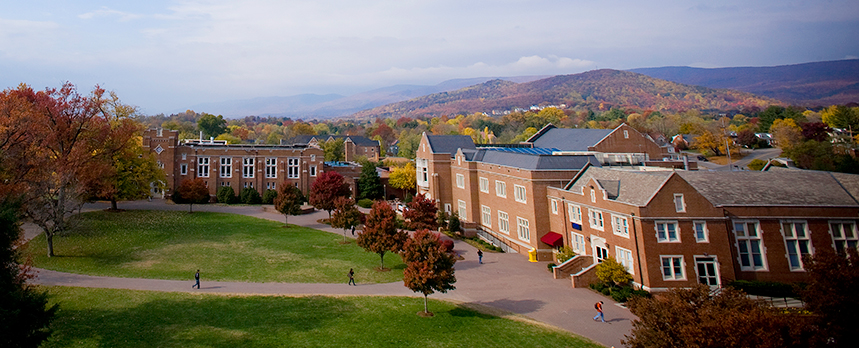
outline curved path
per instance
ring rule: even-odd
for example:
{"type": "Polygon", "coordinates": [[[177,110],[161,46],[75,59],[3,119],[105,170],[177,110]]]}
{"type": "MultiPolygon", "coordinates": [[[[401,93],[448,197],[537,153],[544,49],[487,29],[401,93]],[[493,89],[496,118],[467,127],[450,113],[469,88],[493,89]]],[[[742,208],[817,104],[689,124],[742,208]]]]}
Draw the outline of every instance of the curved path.
{"type": "MultiPolygon", "coordinates": [[[[585,337],[607,346],[621,346],[620,341],[631,329],[631,320],[635,318],[626,308],[613,305],[613,301],[590,290],[571,288],[570,280],[554,280],[547,271],[546,262],[529,263],[524,255],[499,253],[484,253],[484,264],[478,264],[475,248],[464,242],[456,241],[454,249],[466,259],[456,262],[456,289],[445,294],[432,294],[431,298],[488,306],[522,315],[585,337]],[[601,300],[607,303],[604,307],[607,323],[595,322],[593,304],[601,300]]],[[[337,284],[271,283],[211,282],[202,277],[202,290],[191,290],[192,279],[185,281],[89,276],[37,269],[38,275],[34,283],[50,285],[183,292],[246,294],[308,295],[374,295],[417,296],[400,282],[381,284],[362,284],[357,276],[358,286],[337,284]]],[[[283,221],[283,215],[274,212],[271,206],[241,206],[195,205],[193,210],[242,214],[270,220],[283,221]]],[[[121,202],[120,209],[175,210],[188,210],[187,205],[173,205],[162,200],[121,202]]],[[[316,221],[327,216],[327,212],[319,211],[311,214],[289,217],[289,223],[341,234],[343,230],[333,229],[316,221]]],[[[24,224],[25,238],[32,238],[41,232],[34,224],[24,224]]],[[[106,203],[87,204],[84,210],[95,210],[108,208],[106,203]]]]}

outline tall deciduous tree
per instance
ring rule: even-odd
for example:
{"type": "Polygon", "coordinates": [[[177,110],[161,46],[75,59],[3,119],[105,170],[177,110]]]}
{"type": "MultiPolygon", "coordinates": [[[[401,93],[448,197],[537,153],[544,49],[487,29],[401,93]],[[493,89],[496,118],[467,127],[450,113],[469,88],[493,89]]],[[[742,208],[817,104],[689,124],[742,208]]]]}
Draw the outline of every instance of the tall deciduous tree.
{"type": "Polygon", "coordinates": [[[335,208],[332,214],[330,223],[333,228],[342,228],[344,231],[344,242],[346,239],[346,230],[358,226],[361,222],[363,215],[355,206],[355,201],[349,198],[343,197],[339,197],[334,201],[335,208]]]}
{"type": "Polygon", "coordinates": [[[324,157],[325,161],[344,161],[344,138],[335,138],[328,141],[323,142],[322,141],[320,145],[324,152],[324,157]]]}
{"type": "Polygon", "coordinates": [[[366,219],[363,231],[358,235],[357,244],[366,250],[380,255],[380,270],[384,270],[384,256],[388,251],[397,253],[401,251],[405,242],[408,238],[408,234],[402,231],[398,230],[396,218],[396,214],[389,204],[383,201],[376,201],[373,205],[369,214],[366,219]]]}
{"type": "Polygon", "coordinates": [[[20,253],[16,247],[20,240],[21,231],[18,224],[19,210],[19,203],[7,196],[3,196],[0,200],[0,300],[0,343],[1,347],[37,347],[50,336],[51,331],[49,327],[57,309],[57,305],[48,306],[48,294],[28,284],[27,280],[34,276],[28,264],[21,264],[20,253]]]}
{"type": "Polygon", "coordinates": [[[201,117],[197,122],[198,127],[204,134],[209,137],[216,137],[226,132],[227,128],[227,123],[222,115],[215,116],[207,113],[203,113],[201,117]]]}
{"type": "Polygon", "coordinates": [[[369,161],[364,161],[362,164],[362,169],[361,174],[358,180],[358,189],[359,193],[358,198],[361,199],[372,199],[370,200],[382,199],[384,195],[382,182],[376,170],[376,164],[369,161]]]}
{"type": "Polygon", "coordinates": [[[274,201],[275,209],[285,215],[285,223],[288,227],[288,215],[298,215],[302,213],[301,208],[304,198],[300,190],[295,186],[287,182],[282,182],[278,188],[278,193],[274,201]]]}
{"type": "Polygon", "coordinates": [[[331,212],[334,208],[334,202],[337,197],[348,197],[350,194],[349,186],[345,182],[343,176],[338,173],[330,171],[320,173],[311,185],[309,199],[309,203],[318,209],[328,211],[330,219],[331,212]]]}
{"type": "Polygon", "coordinates": [[[394,167],[391,171],[388,182],[392,187],[407,191],[413,191],[416,187],[416,168],[410,161],[407,164],[401,167],[394,167]]]}
{"type": "Polygon", "coordinates": [[[414,292],[421,292],[425,298],[425,314],[430,315],[428,310],[427,297],[437,291],[443,293],[455,289],[454,283],[456,282],[454,267],[456,260],[454,256],[446,251],[444,246],[440,242],[437,235],[426,230],[420,230],[407,240],[403,248],[403,257],[407,265],[404,271],[404,285],[414,292]]]}
{"type": "Polygon", "coordinates": [[[404,213],[404,217],[408,222],[409,229],[416,230],[424,229],[433,230],[438,230],[438,222],[437,217],[438,209],[434,201],[426,198],[424,194],[417,194],[412,201],[407,204],[408,208],[404,213]]]}
{"type": "Polygon", "coordinates": [[[192,208],[194,204],[204,204],[210,202],[210,195],[205,181],[201,178],[196,178],[190,179],[183,180],[180,184],[174,191],[172,195],[172,200],[178,204],[189,204],[189,213],[193,212],[192,208]]]}
{"type": "Polygon", "coordinates": [[[855,345],[855,317],[859,310],[859,299],[856,295],[859,290],[859,255],[855,248],[849,247],[843,249],[841,254],[837,254],[829,249],[824,247],[816,251],[813,257],[807,257],[802,260],[810,279],[807,286],[802,292],[802,297],[808,310],[816,315],[815,332],[817,342],[825,342],[828,347],[850,347],[855,345]]]}

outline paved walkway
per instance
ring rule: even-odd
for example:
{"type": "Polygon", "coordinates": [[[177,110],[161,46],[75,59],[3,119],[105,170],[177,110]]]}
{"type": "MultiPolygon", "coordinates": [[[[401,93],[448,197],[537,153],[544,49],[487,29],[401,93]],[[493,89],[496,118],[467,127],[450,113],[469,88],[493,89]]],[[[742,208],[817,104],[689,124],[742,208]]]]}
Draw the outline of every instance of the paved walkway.
{"type": "MultiPolygon", "coordinates": [[[[515,313],[584,336],[606,346],[621,346],[620,341],[631,329],[631,320],[635,318],[627,309],[618,306],[610,299],[586,289],[572,289],[569,280],[555,280],[547,270],[545,262],[529,263],[524,255],[500,253],[484,253],[484,264],[478,264],[475,248],[466,243],[457,241],[453,249],[466,259],[456,262],[457,289],[444,294],[432,294],[431,298],[488,306],[515,313]],[[605,301],[606,323],[595,322],[593,304],[600,300],[605,301]]],[[[360,284],[353,286],[341,284],[208,282],[203,275],[201,291],[191,289],[192,279],[185,281],[88,276],[38,269],[36,283],[48,285],[183,292],[203,292],[236,294],[333,295],[372,295],[417,296],[399,282],[383,284],[360,284]]],[[[195,205],[193,210],[242,214],[270,220],[283,221],[284,217],[270,207],[247,206],[195,205]]],[[[289,217],[289,223],[318,229],[342,235],[342,231],[316,221],[327,217],[327,212],[319,211],[311,214],[289,217]]],[[[160,200],[119,203],[119,209],[188,210],[187,205],[173,205],[160,200]]],[[[25,238],[32,238],[41,232],[35,225],[25,224],[25,238]]],[[[105,202],[86,205],[85,210],[105,209],[109,206],[105,202]]]]}

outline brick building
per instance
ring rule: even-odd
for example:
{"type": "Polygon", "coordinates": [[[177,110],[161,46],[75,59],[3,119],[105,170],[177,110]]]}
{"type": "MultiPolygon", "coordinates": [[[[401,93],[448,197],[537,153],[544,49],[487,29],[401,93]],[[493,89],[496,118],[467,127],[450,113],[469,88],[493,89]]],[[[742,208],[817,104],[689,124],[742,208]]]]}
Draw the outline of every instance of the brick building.
{"type": "Polygon", "coordinates": [[[367,138],[363,136],[347,135],[302,135],[289,140],[283,140],[280,144],[301,145],[320,147],[319,143],[332,140],[343,139],[344,143],[344,161],[349,162],[353,162],[358,161],[359,157],[364,157],[371,161],[376,162],[380,161],[380,145],[378,141],[367,138]]]}
{"type": "Polygon", "coordinates": [[[155,153],[159,166],[164,170],[167,179],[165,196],[169,196],[182,180],[200,177],[206,181],[211,195],[215,196],[218,186],[231,186],[237,193],[246,187],[255,188],[262,195],[266,189],[275,189],[284,182],[299,187],[305,194],[309,191],[310,185],[317,175],[323,168],[323,151],[317,147],[302,145],[230,145],[223,141],[211,140],[179,140],[177,131],[158,128],[144,131],[143,138],[143,148],[155,153]]]}
{"type": "Polygon", "coordinates": [[[579,255],[558,270],[565,276],[573,273],[573,286],[583,286],[594,278],[594,266],[609,255],[622,263],[633,276],[634,282],[652,291],[675,287],[686,287],[701,283],[716,287],[724,281],[737,279],[788,282],[804,281],[806,277],[801,258],[819,248],[842,249],[859,245],[856,223],[859,218],[859,175],[806,171],[741,172],[653,171],[628,171],[587,166],[564,187],[548,187],[547,194],[548,205],[564,207],[549,213],[550,229],[563,238],[563,244],[572,247],[579,255]]]}

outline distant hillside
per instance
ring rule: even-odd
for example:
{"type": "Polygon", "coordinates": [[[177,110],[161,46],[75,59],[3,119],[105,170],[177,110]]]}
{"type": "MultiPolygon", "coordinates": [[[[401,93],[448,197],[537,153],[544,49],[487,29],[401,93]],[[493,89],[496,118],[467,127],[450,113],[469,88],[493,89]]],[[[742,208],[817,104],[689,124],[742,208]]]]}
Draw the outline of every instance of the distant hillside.
{"type": "Polygon", "coordinates": [[[324,95],[306,94],[284,97],[269,97],[208,103],[192,106],[191,109],[232,118],[248,116],[272,116],[311,119],[323,119],[347,116],[359,111],[435,93],[450,91],[496,79],[506,80],[516,82],[525,82],[537,80],[546,76],[520,76],[518,77],[490,77],[448,80],[434,86],[414,85],[398,85],[381,88],[348,96],[333,94],[324,95]]]}
{"type": "Polygon", "coordinates": [[[745,67],[708,69],[684,67],[667,67],[634,69],[630,71],[661,79],[685,84],[716,88],[734,89],[773,98],[797,105],[810,106],[824,106],[859,102],[859,60],[855,59],[770,67],[745,67]]]}
{"type": "Polygon", "coordinates": [[[678,111],[691,109],[708,110],[731,110],[754,106],[763,107],[781,102],[743,92],[685,85],[654,78],[633,72],[605,69],[570,75],[561,75],[524,83],[495,80],[453,91],[428,95],[359,112],[352,116],[361,118],[372,117],[429,116],[508,110],[535,105],[563,104],[605,110],[615,106],[655,110],[678,111]]]}

